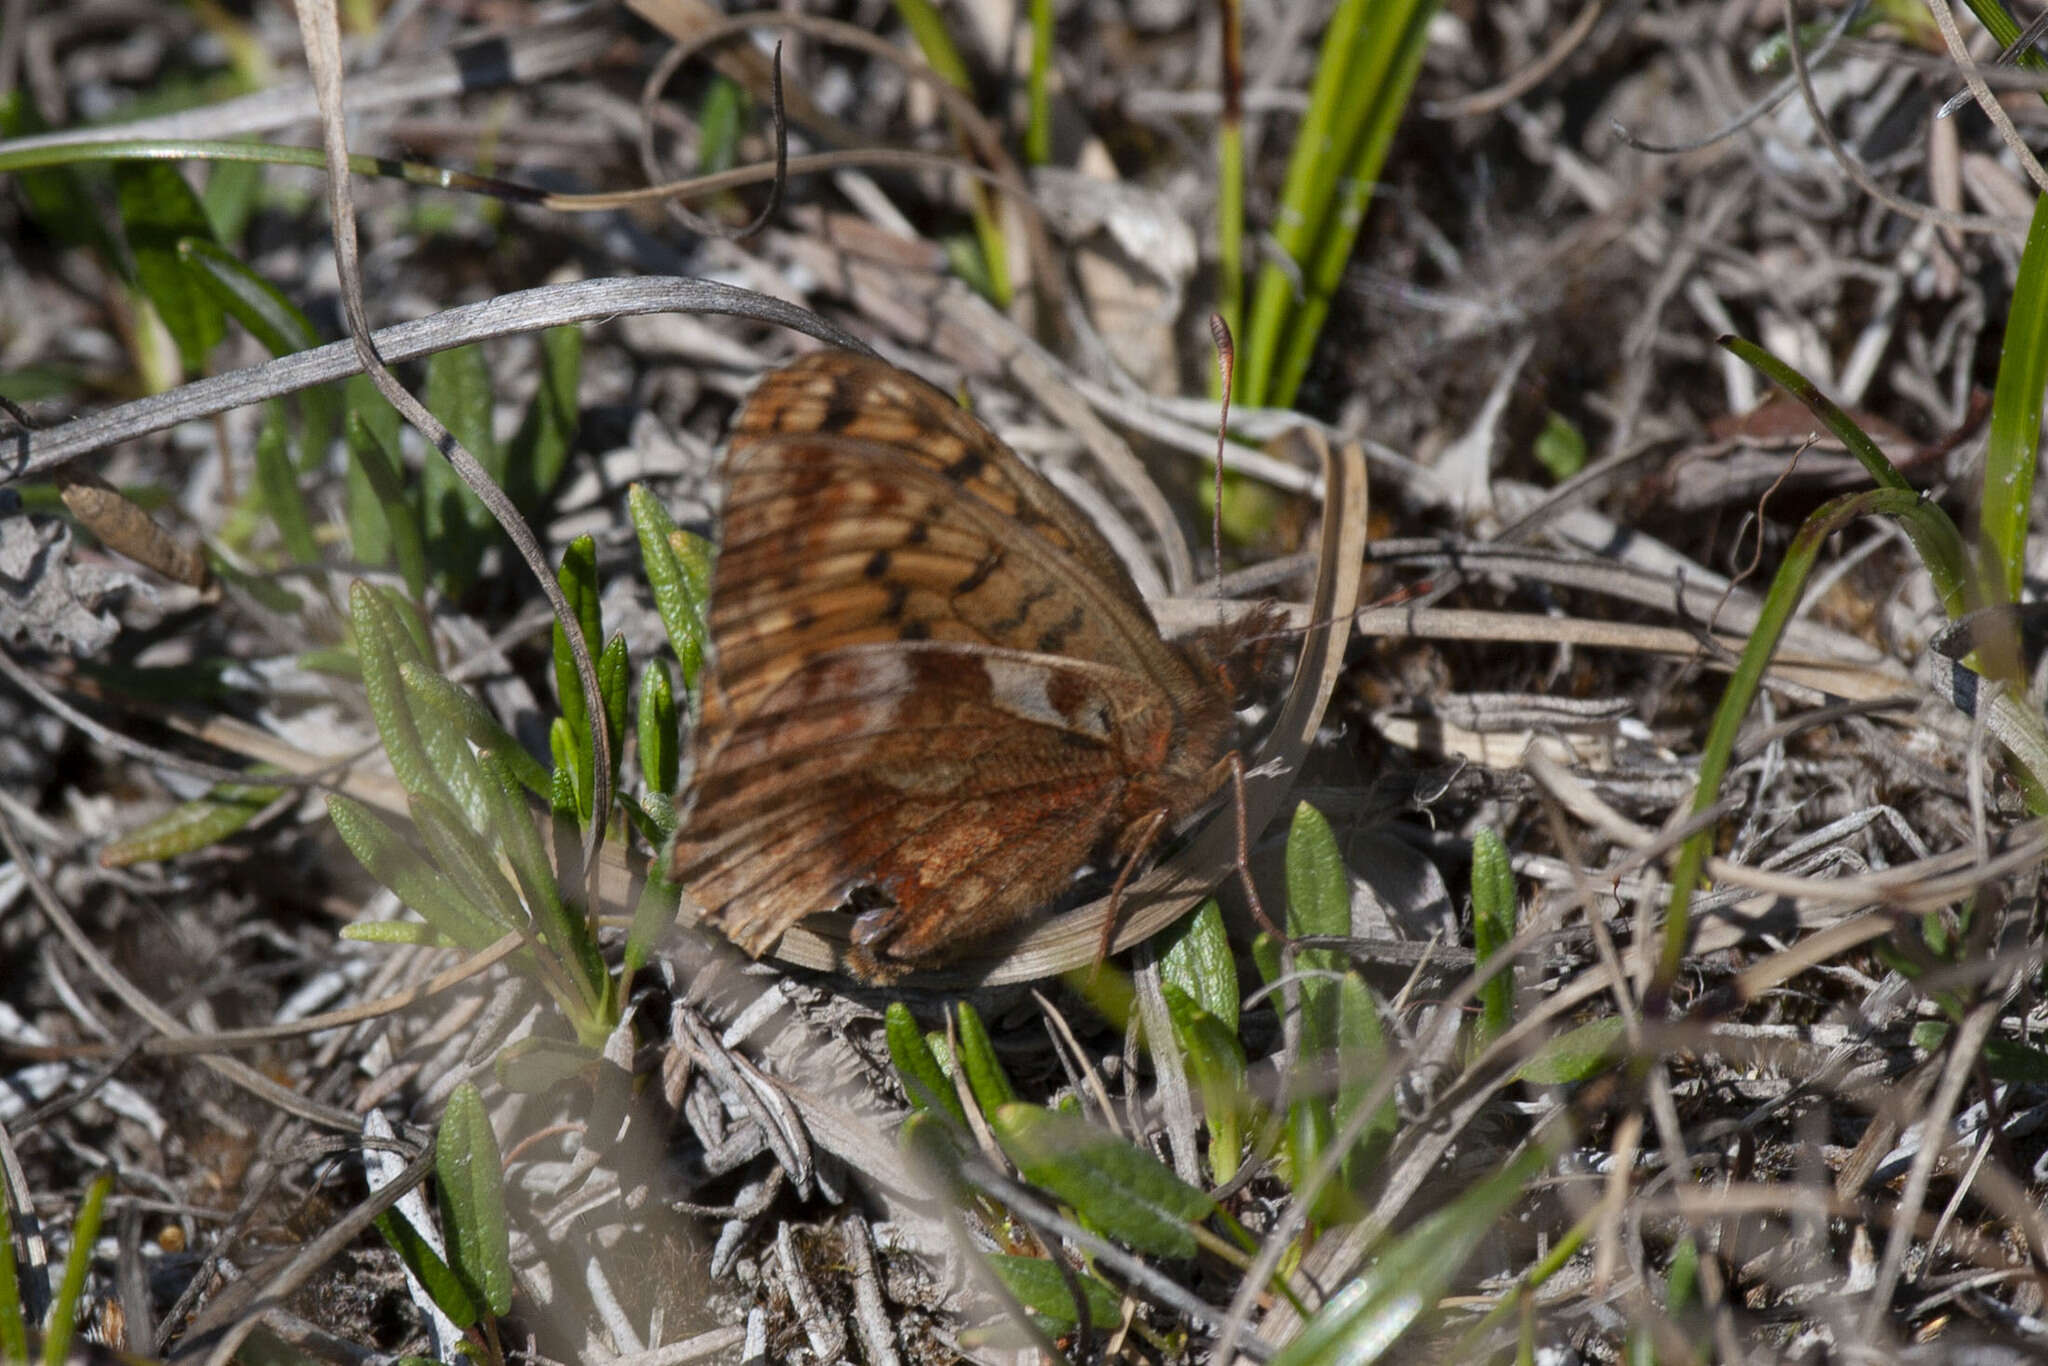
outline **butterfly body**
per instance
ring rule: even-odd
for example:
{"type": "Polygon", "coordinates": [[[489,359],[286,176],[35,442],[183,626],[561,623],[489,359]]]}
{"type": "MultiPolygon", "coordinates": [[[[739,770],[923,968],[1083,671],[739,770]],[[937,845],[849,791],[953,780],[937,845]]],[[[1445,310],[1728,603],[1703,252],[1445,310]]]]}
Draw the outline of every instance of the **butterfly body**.
{"type": "Polygon", "coordinates": [[[713,925],[750,953],[762,954],[797,920],[857,897],[882,902],[855,922],[848,965],[863,979],[884,980],[943,961],[1024,918],[1066,889],[1078,869],[1105,846],[1129,855],[1145,830],[1189,814],[1213,795],[1225,777],[1235,713],[1220,641],[1165,642],[1126,571],[1078,511],[980,424],[934,389],[878,360],[826,351],[769,375],[737,416],[727,459],[728,491],[709,614],[711,645],[692,779],[669,867],[713,925]]]}

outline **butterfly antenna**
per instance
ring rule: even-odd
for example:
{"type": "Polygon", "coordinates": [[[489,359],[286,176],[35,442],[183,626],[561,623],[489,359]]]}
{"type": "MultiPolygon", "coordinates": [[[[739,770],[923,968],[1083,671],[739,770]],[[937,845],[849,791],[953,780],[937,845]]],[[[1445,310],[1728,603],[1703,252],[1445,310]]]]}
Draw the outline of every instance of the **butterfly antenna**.
{"type": "Polygon", "coordinates": [[[1222,574],[1221,523],[1225,445],[1227,440],[1227,427],[1234,380],[1234,342],[1228,325],[1221,315],[1212,313],[1209,319],[1209,327],[1216,350],[1221,381],[1222,403],[1218,426],[1217,449],[1214,467],[1214,493],[1212,511],[1212,545],[1214,571],[1220,584],[1222,574]]]}

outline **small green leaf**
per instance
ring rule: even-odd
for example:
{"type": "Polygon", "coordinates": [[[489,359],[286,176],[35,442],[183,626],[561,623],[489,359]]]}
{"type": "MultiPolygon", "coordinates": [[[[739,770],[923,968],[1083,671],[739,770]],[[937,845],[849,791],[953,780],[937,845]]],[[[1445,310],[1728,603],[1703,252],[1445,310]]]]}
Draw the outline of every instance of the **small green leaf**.
{"type": "MultiPolygon", "coordinates": [[[[1333,949],[1301,949],[1294,957],[1302,976],[1298,984],[1300,1074],[1293,1080],[1284,1133],[1292,1179],[1301,1183],[1336,1136],[1336,1116],[1327,1087],[1328,1066],[1340,1060],[1340,990],[1335,975],[1347,971],[1343,957],[1333,949]]],[[[1284,855],[1289,896],[1287,928],[1291,936],[1344,936],[1350,934],[1350,894],[1348,873],[1328,821],[1306,801],[1297,806],[1284,855]]],[[[1321,1191],[1316,1209],[1319,1222],[1325,1226],[1346,1216],[1346,1190],[1334,1183],[1321,1191]]]]}
{"type": "Polygon", "coordinates": [[[438,1133],[435,1157],[438,1197],[443,1208],[450,1251],[449,1262],[492,1313],[502,1317],[510,1312],[512,1288],[507,1217],[504,1204],[499,1149],[479,1093],[473,1085],[464,1082],[451,1093],[438,1133]]]}
{"type": "MultiPolygon", "coordinates": [[[[421,473],[422,519],[428,547],[447,587],[457,591],[473,582],[494,518],[458,476],[446,459],[438,455],[429,456],[421,473]]],[[[437,352],[429,359],[423,401],[494,480],[503,484],[504,467],[492,425],[492,393],[488,368],[481,347],[470,345],[437,352]]]]}
{"type": "MultiPolygon", "coordinates": [[[[586,813],[592,809],[589,781],[593,767],[592,728],[590,713],[567,635],[559,619],[552,627],[552,654],[561,716],[578,748],[578,809],[586,813]]],[[[586,648],[595,656],[602,640],[594,541],[586,534],[566,546],[557,579],[579,625],[586,648]]]]}
{"type": "Polygon", "coordinates": [[[1609,1016],[1595,1020],[1567,1031],[1549,1040],[1512,1074],[1515,1079],[1548,1085],[1565,1085],[1583,1082],[1605,1071],[1619,1059],[1626,1026],[1619,1017],[1609,1016]]]}
{"type": "Polygon", "coordinates": [[[956,1006],[958,1049],[958,1059],[965,1072],[970,1091],[985,1114],[1017,1099],[1016,1093],[995,1053],[992,1042],[978,1014],[971,1005],[963,1001],[956,1006]]]}
{"type": "Polygon", "coordinates": [[[243,829],[287,789],[244,784],[220,784],[198,799],[181,804],[170,811],[104,846],[98,858],[102,867],[115,868],[148,861],[162,861],[214,845],[243,829]]]}
{"type": "MultiPolygon", "coordinates": [[[[1058,1329],[1072,1328],[1079,1323],[1078,1309],[1059,1267],[1046,1258],[986,1252],[985,1259],[1019,1302],[1029,1311],[1042,1316],[1058,1329]]],[[[1079,1270],[1071,1273],[1086,1300],[1091,1324],[1098,1334],[1121,1321],[1121,1297],[1099,1278],[1079,1270]]]]}
{"type": "Polygon", "coordinates": [[[503,929],[428,863],[413,848],[395,828],[367,806],[345,796],[334,793],[327,798],[331,820],[353,854],[374,877],[448,940],[471,950],[483,949],[501,936],[503,929]]]}
{"type": "Polygon", "coordinates": [[[549,735],[551,755],[554,765],[550,778],[549,805],[557,817],[580,828],[590,818],[589,799],[593,778],[584,758],[587,752],[587,731],[581,744],[566,719],[558,716],[551,722],[549,735]]]}
{"type": "Polygon", "coordinates": [[[1394,1241],[1366,1271],[1333,1294],[1273,1362],[1273,1366],[1366,1366],[1381,1359],[1417,1320],[1442,1297],[1476,1245],[1539,1176],[1552,1155],[1545,1146],[1531,1146],[1501,1170],[1418,1223],[1394,1241]]]}
{"type": "Polygon", "coordinates": [[[375,1226],[411,1273],[427,1291],[434,1304],[460,1329],[467,1329],[477,1323],[479,1312],[462,1281],[404,1215],[394,1208],[377,1215],[375,1226]]]}
{"type": "Polygon", "coordinates": [[[1192,1226],[1216,1211],[1208,1194],[1179,1180],[1172,1171],[1128,1143],[1080,1119],[1027,1104],[1006,1104],[991,1114],[991,1128],[1001,1147],[1029,1181],[1055,1195],[1095,1228],[1139,1251],[1179,1259],[1191,1258],[1198,1247],[1192,1226]]]}
{"type": "Polygon", "coordinates": [[[1239,989],[1236,967],[1218,904],[1213,898],[1204,902],[1193,915],[1184,918],[1167,932],[1167,944],[1160,958],[1163,982],[1179,987],[1195,1003],[1234,1036],[1239,1026],[1239,989]]]}
{"type": "Polygon", "coordinates": [[[637,718],[640,762],[646,786],[651,793],[666,797],[674,792],[679,777],[680,755],[680,724],[666,663],[656,658],[643,670],[637,718]]]}
{"type": "Polygon", "coordinates": [[[511,866],[523,900],[544,937],[559,945],[565,938],[556,927],[566,918],[566,909],[535,820],[525,800],[523,789],[502,749],[484,749],[477,754],[477,766],[484,779],[487,819],[483,829],[489,833],[511,866]]]}
{"type": "Polygon", "coordinates": [[[709,558],[701,543],[676,527],[658,498],[637,483],[629,488],[629,509],[641,551],[644,573],[678,663],[685,691],[695,687],[707,631],[703,616],[709,577],[709,558]]]}
{"type": "Polygon", "coordinates": [[[180,238],[214,242],[212,227],[202,204],[175,165],[165,161],[141,160],[116,163],[114,173],[121,217],[140,288],[156,309],[177,345],[186,373],[201,372],[212,349],[225,335],[224,313],[195,271],[186,265],[178,250],[180,238]]]}
{"type": "MultiPolygon", "coordinates": [[[[1355,973],[1347,972],[1338,983],[1339,1084],[1334,1127],[1348,1126],[1383,1072],[1388,1056],[1378,1002],[1373,992],[1355,973]]],[[[1399,1113],[1393,1098],[1387,1098],[1369,1122],[1344,1160],[1343,1177],[1350,1190],[1364,1188],[1399,1126],[1399,1113]]]]}
{"type": "Polygon", "coordinates": [[[384,945],[397,945],[431,947],[459,947],[455,942],[442,935],[429,924],[402,920],[355,922],[342,927],[340,937],[350,941],[384,945]]]}
{"type": "MultiPolygon", "coordinates": [[[[622,634],[616,634],[605,644],[596,661],[600,695],[604,706],[610,771],[615,789],[627,726],[627,700],[629,689],[630,664],[626,642],[622,634]]],[[[616,792],[607,792],[596,806],[608,810],[616,792]]]]}
{"type": "MultiPolygon", "coordinates": [[[[1516,920],[1516,897],[1512,866],[1505,845],[1491,828],[1481,827],[1474,836],[1472,883],[1475,950],[1478,961],[1484,964],[1513,939],[1516,920]]],[[[1513,973],[1505,967],[1479,990],[1481,1017],[1473,1041],[1482,1049],[1513,1027],[1513,973]]]]}
{"type": "Polygon", "coordinates": [[[965,1111],[952,1083],[942,1068],[907,1007],[900,1002],[890,1002],[885,1013],[885,1035],[891,1059],[909,1101],[916,1109],[941,1115],[964,1125],[966,1121],[965,1111]]]}
{"type": "Polygon", "coordinates": [[[1243,1150],[1243,1121],[1252,1109],[1247,1082],[1247,1060],[1236,1033],[1199,1005],[1181,986],[1169,980],[1162,984],[1174,1032],[1202,1099],[1204,1118],[1209,1131],[1209,1158],[1212,1178],[1220,1185],[1235,1175],[1243,1150]]]}
{"type": "Polygon", "coordinates": [[[739,139],[745,129],[747,111],[751,103],[744,88],[726,77],[713,75],[705,87],[698,117],[698,175],[710,175],[722,172],[736,164],[739,139]]]}
{"type": "Polygon", "coordinates": [[[575,441],[580,421],[578,398],[583,339],[580,327],[558,326],[541,333],[541,380],[520,427],[507,445],[504,484],[516,507],[530,519],[540,516],[547,495],[553,490],[575,441]]]}
{"type": "MultiPolygon", "coordinates": [[[[371,405],[356,402],[352,384],[350,405],[342,426],[349,455],[347,495],[352,543],[358,560],[371,566],[394,558],[411,596],[416,600],[424,596],[428,574],[427,559],[416,503],[402,476],[396,434],[387,435],[380,429],[383,424],[366,415],[371,405]]],[[[395,410],[372,390],[371,397],[395,418],[395,410]]]]}
{"type": "Polygon", "coordinates": [[[316,565],[322,560],[303,495],[299,487],[297,473],[291,461],[279,409],[273,406],[256,439],[254,453],[257,482],[265,509],[277,527],[285,550],[297,564],[316,565]]]}
{"type": "Polygon", "coordinates": [[[464,822],[461,816],[444,802],[424,794],[413,794],[407,803],[415,825],[436,865],[449,881],[462,888],[464,897],[484,911],[493,923],[495,935],[529,928],[526,907],[494,861],[492,850],[464,822]]]}
{"type": "Polygon", "coordinates": [[[1534,457],[1555,482],[1562,482],[1576,474],[1586,465],[1587,443],[1577,427],[1562,415],[1552,410],[1547,416],[1544,428],[1536,437],[1533,448],[1534,457]]]}
{"type": "Polygon", "coordinates": [[[431,708],[448,718],[470,742],[480,749],[494,749],[519,783],[537,796],[545,796],[548,789],[547,768],[525,751],[480,701],[468,691],[422,663],[408,659],[400,664],[401,677],[418,707],[431,708]]]}
{"type": "Polygon", "coordinates": [[[445,796],[447,792],[429,758],[414,723],[399,664],[402,658],[418,659],[418,653],[406,629],[386,600],[368,585],[357,580],[350,587],[351,616],[367,699],[389,761],[402,786],[410,793],[431,793],[445,796]]]}
{"type": "Polygon", "coordinates": [[[1333,833],[1325,817],[1305,801],[1297,806],[1286,846],[1286,874],[1289,899],[1286,929],[1295,937],[1318,936],[1345,937],[1351,933],[1349,876],[1333,833]]]}

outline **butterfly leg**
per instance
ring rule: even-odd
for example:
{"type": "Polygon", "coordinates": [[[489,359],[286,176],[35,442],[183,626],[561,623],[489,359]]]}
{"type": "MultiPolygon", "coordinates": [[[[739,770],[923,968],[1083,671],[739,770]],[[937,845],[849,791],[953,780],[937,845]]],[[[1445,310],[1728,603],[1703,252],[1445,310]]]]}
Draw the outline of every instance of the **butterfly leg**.
{"type": "Polygon", "coordinates": [[[1165,827],[1170,813],[1165,807],[1159,807],[1133,822],[1118,841],[1119,847],[1129,846],[1106,901],[1105,919],[1091,975],[1109,955],[1119,919],[1122,898],[1130,880],[1165,827]]]}
{"type": "Polygon", "coordinates": [[[1232,749],[1219,762],[1219,766],[1226,769],[1232,784],[1236,831],[1236,864],[1240,880],[1249,907],[1258,925],[1284,943],[1288,938],[1285,932],[1270,919],[1257,892],[1249,863],[1249,848],[1247,802],[1244,765],[1240,754],[1232,749]]]}

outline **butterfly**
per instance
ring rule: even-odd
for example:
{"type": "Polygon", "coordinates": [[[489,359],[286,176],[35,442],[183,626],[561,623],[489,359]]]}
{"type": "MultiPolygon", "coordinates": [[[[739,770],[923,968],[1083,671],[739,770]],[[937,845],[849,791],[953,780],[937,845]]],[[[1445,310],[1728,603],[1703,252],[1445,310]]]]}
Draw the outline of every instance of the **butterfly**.
{"type": "Polygon", "coordinates": [[[1099,851],[1134,860],[1162,832],[1206,803],[1229,776],[1243,640],[1258,621],[1168,643],[1115,552],[1079,511],[972,416],[930,385],[878,359],[827,350],[768,374],[734,418],[725,467],[727,490],[708,612],[710,647],[690,781],[666,868],[716,929],[757,957],[802,917],[850,903],[861,909],[846,964],[858,978],[882,983],[943,962],[1017,924],[1060,894],[1099,851]]]}

